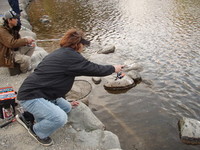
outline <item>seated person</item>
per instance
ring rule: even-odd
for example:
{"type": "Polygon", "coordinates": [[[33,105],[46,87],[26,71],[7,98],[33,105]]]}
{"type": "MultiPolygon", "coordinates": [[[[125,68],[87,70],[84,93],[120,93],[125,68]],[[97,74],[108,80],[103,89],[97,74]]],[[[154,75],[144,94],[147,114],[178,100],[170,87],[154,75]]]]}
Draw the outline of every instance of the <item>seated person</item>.
{"type": "Polygon", "coordinates": [[[3,19],[4,21],[2,26],[0,26],[0,67],[7,67],[12,68],[14,67],[14,63],[18,63],[20,66],[20,71],[24,73],[31,69],[31,57],[33,53],[34,49],[33,40],[34,42],[33,38],[29,37],[25,38],[21,38],[18,30],[15,30],[14,27],[17,26],[18,20],[18,15],[13,11],[7,11],[4,15],[3,19]]]}

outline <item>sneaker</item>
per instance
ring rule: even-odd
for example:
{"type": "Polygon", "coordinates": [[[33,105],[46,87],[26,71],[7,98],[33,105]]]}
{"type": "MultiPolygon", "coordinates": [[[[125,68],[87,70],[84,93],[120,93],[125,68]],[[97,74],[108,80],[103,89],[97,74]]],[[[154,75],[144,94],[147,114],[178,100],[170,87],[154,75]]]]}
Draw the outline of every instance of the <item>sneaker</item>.
{"type": "Polygon", "coordinates": [[[16,117],[16,119],[18,122],[19,123],[24,127],[25,127],[25,129],[29,130],[29,128],[33,126],[33,122],[26,120],[26,119],[23,114],[17,114],[16,117]]]}
{"type": "Polygon", "coordinates": [[[49,137],[47,137],[43,139],[39,138],[35,133],[33,130],[32,126],[31,129],[30,127],[28,131],[31,136],[37,141],[44,146],[49,146],[53,144],[53,140],[49,137]]]}

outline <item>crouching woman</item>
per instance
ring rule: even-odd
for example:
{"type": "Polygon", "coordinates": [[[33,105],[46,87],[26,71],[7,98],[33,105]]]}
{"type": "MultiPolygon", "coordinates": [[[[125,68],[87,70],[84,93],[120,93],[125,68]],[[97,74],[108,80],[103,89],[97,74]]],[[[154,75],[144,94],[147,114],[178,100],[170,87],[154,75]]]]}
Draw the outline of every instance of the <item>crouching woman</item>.
{"type": "Polygon", "coordinates": [[[24,109],[34,115],[35,123],[30,126],[26,124],[26,118],[22,115],[17,117],[19,122],[28,129],[29,133],[40,143],[45,146],[50,146],[53,142],[49,136],[55,131],[66,124],[68,118],[67,114],[71,109],[71,105],[68,101],[64,99],[66,93],[70,91],[74,82],[75,76],[106,76],[111,74],[115,72],[120,72],[123,66],[121,65],[100,65],[89,61],[82,56],[81,53],[85,45],[89,45],[89,42],[83,38],[83,32],[75,29],[69,29],[59,43],[61,47],[53,52],[46,56],[43,60],[37,67],[32,74],[25,79],[18,92],[17,98],[24,109]]]}

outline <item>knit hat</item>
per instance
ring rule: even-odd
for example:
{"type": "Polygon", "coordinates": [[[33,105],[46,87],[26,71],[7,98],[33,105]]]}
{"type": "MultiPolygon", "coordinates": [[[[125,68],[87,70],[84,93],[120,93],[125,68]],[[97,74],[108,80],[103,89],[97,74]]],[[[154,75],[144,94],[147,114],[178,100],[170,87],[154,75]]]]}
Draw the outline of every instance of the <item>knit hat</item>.
{"type": "Polygon", "coordinates": [[[4,18],[7,19],[15,18],[19,18],[19,15],[15,13],[15,12],[10,10],[10,11],[5,12],[4,14],[4,18]]]}

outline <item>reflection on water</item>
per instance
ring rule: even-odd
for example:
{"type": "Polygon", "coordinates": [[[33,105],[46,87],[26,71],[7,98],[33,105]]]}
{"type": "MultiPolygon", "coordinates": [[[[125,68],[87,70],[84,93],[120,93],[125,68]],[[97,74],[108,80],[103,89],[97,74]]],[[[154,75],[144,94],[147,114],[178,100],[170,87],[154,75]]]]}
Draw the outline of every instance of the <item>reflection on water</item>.
{"type": "MultiPolygon", "coordinates": [[[[153,84],[150,86],[146,84],[142,83],[124,93],[118,94],[109,93],[99,86],[90,94],[96,99],[91,103],[98,109],[95,113],[105,124],[107,128],[118,135],[120,139],[123,150],[183,150],[196,150],[200,148],[199,146],[186,145],[180,142],[177,127],[177,121],[183,116],[195,118],[200,120],[200,106],[199,102],[200,98],[200,26],[200,0],[140,0],[112,0],[108,1],[98,0],[34,0],[30,7],[30,20],[39,39],[61,38],[63,34],[68,28],[75,27],[82,29],[86,32],[86,37],[91,40],[94,45],[101,45],[103,46],[111,44],[116,46],[116,53],[120,53],[123,60],[131,59],[145,67],[141,73],[142,79],[150,80],[153,84]],[[48,15],[51,21],[49,24],[42,24],[39,20],[44,15],[48,15]]],[[[58,42],[40,42],[39,44],[50,52],[58,46],[58,42]]],[[[90,53],[94,53],[96,49],[90,49],[90,53]]]]}

